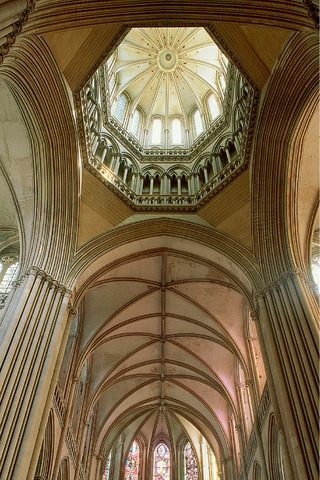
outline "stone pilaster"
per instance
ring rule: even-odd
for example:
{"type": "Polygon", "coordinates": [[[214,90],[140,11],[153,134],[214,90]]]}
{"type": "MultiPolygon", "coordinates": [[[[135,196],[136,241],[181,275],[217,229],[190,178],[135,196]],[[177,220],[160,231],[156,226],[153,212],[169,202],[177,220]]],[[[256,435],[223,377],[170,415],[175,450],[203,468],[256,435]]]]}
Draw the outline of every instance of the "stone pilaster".
{"type": "Polygon", "coordinates": [[[6,310],[0,333],[2,342],[1,358],[0,391],[1,406],[0,412],[2,439],[0,449],[0,478],[33,479],[34,472],[51,403],[59,369],[58,364],[62,356],[61,350],[64,343],[64,336],[68,320],[70,291],[41,270],[32,266],[17,283],[14,298],[6,310]]]}
{"type": "Polygon", "coordinates": [[[270,392],[273,404],[276,408],[276,414],[280,434],[283,431],[288,449],[292,472],[288,472],[289,478],[302,479],[318,479],[317,464],[317,443],[318,435],[317,428],[318,394],[317,383],[318,359],[316,313],[315,305],[310,288],[310,283],[299,270],[295,269],[285,274],[263,290],[256,294],[259,312],[257,326],[261,332],[266,347],[265,352],[269,366],[272,385],[270,392]]]}

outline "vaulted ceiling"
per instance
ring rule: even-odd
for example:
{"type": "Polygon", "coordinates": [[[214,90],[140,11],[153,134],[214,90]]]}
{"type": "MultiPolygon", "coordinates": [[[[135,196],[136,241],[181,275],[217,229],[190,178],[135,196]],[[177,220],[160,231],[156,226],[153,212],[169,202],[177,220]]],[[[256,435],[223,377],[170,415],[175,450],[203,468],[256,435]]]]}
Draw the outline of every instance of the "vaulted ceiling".
{"type": "Polygon", "coordinates": [[[255,360],[260,376],[260,394],[264,385],[265,376],[254,324],[245,307],[245,299],[236,283],[223,272],[200,259],[193,259],[180,253],[165,249],[139,255],[116,266],[100,277],[86,295],[83,304],[83,316],[79,356],[81,368],[84,357],[88,362],[90,384],[87,405],[96,408],[97,450],[104,447],[107,451],[122,433],[130,441],[139,433],[150,447],[155,438],[165,438],[174,445],[182,435],[187,435],[195,442],[202,434],[217,452],[224,451],[227,456],[227,446],[231,441],[232,425],[239,422],[239,399],[237,386],[252,376],[249,358],[255,352],[255,360]],[[248,346],[248,336],[252,338],[252,345],[248,346]]]}
{"type": "MultiPolygon", "coordinates": [[[[265,379],[255,328],[246,311],[246,300],[236,281],[221,270],[199,258],[162,248],[139,257],[128,257],[126,262],[116,266],[100,276],[84,296],[81,311],[81,337],[77,364],[78,374],[86,363],[91,373],[86,409],[96,409],[97,446],[108,448],[123,431],[132,439],[137,432],[150,441],[159,434],[175,440],[183,433],[195,435],[194,431],[201,432],[214,447],[225,447],[231,440],[230,416],[236,423],[239,407],[236,386],[242,368],[244,378],[250,378],[248,336],[254,341],[252,348],[260,375],[261,390],[265,379]]],[[[80,90],[109,52],[115,48],[129,27],[151,26],[209,25],[221,45],[236,65],[262,94],[283,47],[289,38],[301,29],[312,29],[312,21],[303,2],[297,0],[268,2],[239,0],[235,2],[204,0],[200,2],[180,2],[115,1],[111,2],[83,1],[38,0],[36,8],[25,25],[23,34],[39,35],[46,41],[72,95],[80,90]]],[[[216,230],[235,240],[250,253],[251,247],[251,210],[250,173],[248,169],[195,215],[175,215],[193,224],[216,230]]],[[[156,215],[135,214],[87,171],[83,170],[78,242],[81,246],[124,223],[134,223],[156,215]]],[[[14,210],[12,203],[5,209],[9,217],[14,210]]],[[[18,221],[14,220],[7,227],[17,228],[18,221]]]]}

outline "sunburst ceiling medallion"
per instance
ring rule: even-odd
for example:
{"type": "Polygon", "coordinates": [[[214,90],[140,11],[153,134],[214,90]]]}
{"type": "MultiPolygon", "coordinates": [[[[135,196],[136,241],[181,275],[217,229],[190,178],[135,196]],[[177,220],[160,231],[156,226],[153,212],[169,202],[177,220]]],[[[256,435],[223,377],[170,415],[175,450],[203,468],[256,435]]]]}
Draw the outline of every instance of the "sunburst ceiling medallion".
{"type": "Polygon", "coordinates": [[[143,148],[170,148],[175,147],[188,148],[200,134],[209,127],[222,113],[225,95],[228,61],[203,27],[190,28],[144,28],[132,29],[109,59],[107,65],[107,79],[109,94],[109,105],[112,115],[117,121],[126,126],[139,141],[143,148]],[[197,124],[194,119],[195,112],[199,112],[197,124]],[[154,134],[153,129],[158,129],[158,135],[154,134]],[[135,117],[137,110],[139,118],[135,117]],[[208,107],[204,108],[208,101],[208,107]]]}

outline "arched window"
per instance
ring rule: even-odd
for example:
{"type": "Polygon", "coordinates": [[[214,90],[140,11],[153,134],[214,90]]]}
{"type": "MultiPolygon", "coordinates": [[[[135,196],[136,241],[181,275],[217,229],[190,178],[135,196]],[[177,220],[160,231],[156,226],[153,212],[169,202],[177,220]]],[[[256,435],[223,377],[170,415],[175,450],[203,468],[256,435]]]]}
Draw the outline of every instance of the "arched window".
{"type": "MultiPolygon", "coordinates": [[[[0,294],[8,294],[12,286],[12,283],[15,278],[16,277],[19,265],[19,262],[15,262],[10,265],[5,271],[2,279],[0,285],[0,294]]],[[[5,268],[8,263],[13,260],[11,257],[5,257],[2,261],[3,265],[1,266],[5,268]]]]}
{"type": "Polygon", "coordinates": [[[315,283],[316,283],[318,290],[319,293],[320,291],[320,256],[314,256],[312,259],[312,266],[311,264],[313,278],[315,283]]]}
{"type": "Polygon", "coordinates": [[[111,459],[111,450],[108,456],[104,472],[102,478],[102,480],[109,480],[110,471],[111,459]]]}
{"type": "Polygon", "coordinates": [[[220,113],[220,108],[216,98],[214,94],[210,94],[208,98],[208,103],[211,120],[213,120],[219,116],[221,112],[220,113]]]}
{"type": "Polygon", "coordinates": [[[139,468],[139,449],[138,442],[134,441],[129,451],[126,462],[125,467],[125,469],[124,480],[138,480],[139,468]]]}
{"type": "Polygon", "coordinates": [[[198,467],[196,457],[193,449],[190,443],[191,442],[188,442],[185,447],[184,452],[185,466],[184,479],[187,480],[198,480],[198,467]]]}
{"type": "Polygon", "coordinates": [[[135,110],[131,124],[131,128],[130,130],[133,136],[134,135],[137,139],[139,136],[141,125],[141,120],[142,120],[140,111],[139,110],[135,110]]]}
{"type": "Polygon", "coordinates": [[[198,137],[203,131],[202,119],[201,118],[200,111],[197,109],[194,113],[193,119],[194,121],[195,136],[198,137]]]}
{"type": "Polygon", "coordinates": [[[180,145],[182,142],[182,133],[181,122],[180,118],[173,118],[172,121],[172,144],[176,145],[180,145]]]}
{"type": "Polygon", "coordinates": [[[166,444],[160,442],[154,451],[154,463],[153,476],[153,480],[170,480],[170,453],[169,449],[166,444]]]}
{"type": "Polygon", "coordinates": [[[162,122],[161,118],[157,117],[153,119],[152,124],[152,128],[151,143],[156,145],[161,143],[161,134],[162,122]]]}
{"type": "Polygon", "coordinates": [[[226,82],[225,77],[222,73],[219,77],[219,81],[222,92],[225,92],[226,86],[226,82]]]}
{"type": "Polygon", "coordinates": [[[122,123],[124,121],[126,109],[128,101],[125,95],[120,95],[114,112],[114,116],[118,119],[118,121],[122,123]]]}

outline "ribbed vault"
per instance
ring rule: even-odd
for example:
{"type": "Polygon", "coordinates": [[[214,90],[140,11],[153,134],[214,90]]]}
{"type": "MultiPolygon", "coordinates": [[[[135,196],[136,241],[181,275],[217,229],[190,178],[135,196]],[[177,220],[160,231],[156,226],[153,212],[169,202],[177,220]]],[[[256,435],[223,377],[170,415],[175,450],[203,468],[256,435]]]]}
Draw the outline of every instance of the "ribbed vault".
{"type": "MultiPolygon", "coordinates": [[[[88,372],[89,389],[86,405],[87,418],[95,411],[96,438],[95,451],[105,456],[122,435],[130,443],[137,435],[145,440],[149,452],[156,439],[162,438],[174,446],[182,436],[193,439],[202,434],[220,460],[231,454],[230,447],[234,430],[240,419],[239,386],[251,381],[253,376],[259,377],[260,389],[252,397],[261,395],[265,379],[254,324],[249,318],[245,300],[237,284],[219,269],[178,252],[159,249],[115,266],[97,279],[84,298],[82,309],[82,329],[79,354],[78,374],[80,378],[84,364],[88,372]],[[255,369],[250,361],[255,351],[255,369]]],[[[249,411],[246,428],[248,435],[252,426],[249,411]]]]}

